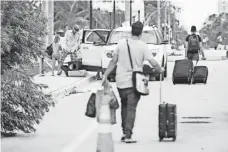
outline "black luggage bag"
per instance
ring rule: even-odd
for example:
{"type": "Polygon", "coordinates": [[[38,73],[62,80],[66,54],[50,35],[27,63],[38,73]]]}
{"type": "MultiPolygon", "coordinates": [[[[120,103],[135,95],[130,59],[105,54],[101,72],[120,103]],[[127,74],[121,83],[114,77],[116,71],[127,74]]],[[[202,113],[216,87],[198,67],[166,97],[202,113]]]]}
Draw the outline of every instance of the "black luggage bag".
{"type": "Polygon", "coordinates": [[[160,97],[159,112],[158,118],[159,136],[159,141],[161,141],[165,138],[172,138],[173,141],[175,141],[177,136],[177,120],[176,109],[176,105],[174,104],[165,103],[164,101],[162,104],[162,92],[161,75],[160,78],[160,97]]]}
{"type": "Polygon", "coordinates": [[[207,66],[195,66],[194,69],[192,80],[192,82],[193,84],[198,83],[202,83],[206,84],[207,82],[208,74],[208,70],[207,66]]]}
{"type": "Polygon", "coordinates": [[[193,62],[190,60],[185,59],[183,60],[177,60],[176,59],[174,68],[173,73],[173,84],[176,85],[174,84],[179,84],[183,83],[184,84],[189,84],[190,86],[191,82],[193,69],[193,62]]]}
{"type": "Polygon", "coordinates": [[[164,103],[159,105],[159,141],[162,141],[164,137],[165,138],[172,138],[174,142],[176,139],[176,131],[177,121],[176,110],[176,106],[177,105],[173,104],[164,103]]]}

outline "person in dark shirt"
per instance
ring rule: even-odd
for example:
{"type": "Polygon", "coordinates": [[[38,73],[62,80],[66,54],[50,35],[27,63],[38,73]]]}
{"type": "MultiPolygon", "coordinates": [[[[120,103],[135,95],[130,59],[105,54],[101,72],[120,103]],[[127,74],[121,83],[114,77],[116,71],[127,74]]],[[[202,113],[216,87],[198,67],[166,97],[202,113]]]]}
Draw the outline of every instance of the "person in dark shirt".
{"type": "Polygon", "coordinates": [[[192,26],[191,29],[191,34],[186,37],[186,58],[190,60],[196,60],[197,63],[199,60],[199,53],[203,54],[202,55],[202,60],[205,60],[206,59],[204,53],[202,45],[202,38],[198,35],[196,33],[197,29],[196,31],[196,26],[192,26]]]}

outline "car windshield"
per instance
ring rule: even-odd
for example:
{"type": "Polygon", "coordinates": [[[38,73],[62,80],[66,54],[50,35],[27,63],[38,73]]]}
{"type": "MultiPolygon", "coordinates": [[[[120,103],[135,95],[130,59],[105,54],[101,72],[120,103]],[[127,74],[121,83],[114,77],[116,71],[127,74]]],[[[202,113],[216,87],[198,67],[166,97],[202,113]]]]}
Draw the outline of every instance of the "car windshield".
{"type": "MultiPolygon", "coordinates": [[[[111,35],[109,39],[108,45],[109,44],[116,44],[120,41],[118,40],[125,39],[131,37],[131,32],[129,31],[114,31],[111,35]]],[[[143,41],[147,43],[148,44],[158,44],[157,36],[156,35],[154,31],[143,31],[143,33],[141,39],[143,41]]]]}

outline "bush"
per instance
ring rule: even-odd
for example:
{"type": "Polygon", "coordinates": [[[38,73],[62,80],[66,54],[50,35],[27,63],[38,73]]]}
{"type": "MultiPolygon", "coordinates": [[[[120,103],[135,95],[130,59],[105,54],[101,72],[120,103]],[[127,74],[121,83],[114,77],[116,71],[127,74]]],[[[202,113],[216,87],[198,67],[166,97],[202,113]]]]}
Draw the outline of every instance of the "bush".
{"type": "Polygon", "coordinates": [[[39,123],[45,113],[49,111],[49,107],[54,104],[50,96],[45,95],[42,91],[43,88],[48,87],[41,84],[35,84],[32,80],[32,76],[25,71],[24,66],[33,68],[31,60],[36,60],[42,53],[42,46],[44,49],[44,41],[41,40],[46,34],[46,25],[47,19],[45,19],[41,9],[37,7],[36,2],[30,1],[2,1],[1,4],[2,11],[1,30],[1,95],[1,133],[12,133],[16,131],[22,131],[26,133],[33,132],[35,131],[34,125],[39,123]]]}

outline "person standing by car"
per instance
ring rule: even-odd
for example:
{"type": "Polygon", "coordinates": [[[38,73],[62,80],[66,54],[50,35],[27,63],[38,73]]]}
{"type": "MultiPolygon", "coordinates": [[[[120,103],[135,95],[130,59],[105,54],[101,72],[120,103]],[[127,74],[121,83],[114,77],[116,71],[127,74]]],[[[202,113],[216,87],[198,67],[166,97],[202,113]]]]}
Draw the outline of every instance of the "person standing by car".
{"type": "Polygon", "coordinates": [[[61,70],[60,63],[60,51],[62,51],[62,47],[60,43],[59,44],[60,38],[59,34],[58,36],[57,34],[54,39],[54,41],[52,45],[53,49],[52,60],[52,76],[54,76],[54,72],[56,60],[58,63],[58,74],[60,70],[61,70]]]}
{"type": "MultiPolygon", "coordinates": [[[[133,86],[132,77],[132,73],[129,55],[128,52],[127,42],[124,38],[124,40],[120,40],[114,52],[113,57],[108,66],[103,76],[102,83],[103,86],[106,87],[108,86],[108,82],[107,78],[117,65],[116,75],[116,79],[117,87],[121,100],[121,109],[122,125],[123,135],[120,141],[127,143],[134,143],[137,141],[132,139],[133,130],[136,114],[136,109],[138,102],[140,99],[140,95],[135,92],[133,86]]],[[[132,63],[134,68],[133,71],[143,71],[143,61],[147,59],[157,72],[163,72],[164,70],[157,62],[154,58],[148,47],[146,43],[140,40],[142,34],[143,28],[143,24],[138,21],[132,24],[131,38],[128,39],[128,43],[131,51],[132,59],[132,63]]]]}
{"type": "MultiPolygon", "coordinates": [[[[60,66],[61,68],[67,56],[70,55],[71,59],[71,61],[75,61],[79,58],[78,57],[79,52],[78,52],[80,48],[80,40],[79,27],[80,26],[76,25],[72,28],[72,32],[71,30],[66,31],[65,37],[66,39],[66,50],[63,51],[60,59],[60,66]]],[[[58,75],[60,75],[62,71],[62,70],[58,72],[58,75]]]]}
{"type": "Polygon", "coordinates": [[[190,60],[196,60],[196,65],[199,60],[199,50],[202,55],[202,60],[206,60],[205,55],[203,49],[202,42],[202,38],[198,35],[196,34],[197,30],[196,31],[196,26],[192,26],[191,29],[191,34],[186,37],[186,48],[185,46],[186,50],[185,49],[186,53],[186,58],[190,60]]]}

